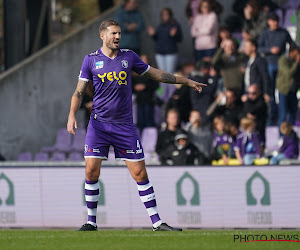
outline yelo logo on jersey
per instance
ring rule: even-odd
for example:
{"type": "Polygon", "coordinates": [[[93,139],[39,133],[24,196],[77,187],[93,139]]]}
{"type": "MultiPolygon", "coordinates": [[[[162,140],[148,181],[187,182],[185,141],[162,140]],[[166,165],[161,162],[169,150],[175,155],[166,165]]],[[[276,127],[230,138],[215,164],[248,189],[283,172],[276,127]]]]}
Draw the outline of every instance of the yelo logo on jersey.
{"type": "Polygon", "coordinates": [[[118,74],[114,71],[112,72],[104,73],[103,75],[99,74],[98,73],[98,77],[102,80],[103,83],[105,80],[105,78],[110,81],[117,80],[119,85],[123,85],[121,84],[127,85],[127,79],[126,81],[127,75],[128,74],[124,71],[120,71],[118,74]]]}

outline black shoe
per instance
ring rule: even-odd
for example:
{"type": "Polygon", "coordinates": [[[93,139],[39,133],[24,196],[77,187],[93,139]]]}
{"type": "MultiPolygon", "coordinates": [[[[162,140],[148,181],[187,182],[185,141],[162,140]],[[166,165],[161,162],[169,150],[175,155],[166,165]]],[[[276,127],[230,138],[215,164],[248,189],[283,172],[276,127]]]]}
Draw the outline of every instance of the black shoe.
{"type": "Polygon", "coordinates": [[[86,223],[87,224],[81,225],[83,226],[76,231],[98,231],[97,226],[94,226],[90,224],[86,223]]]}
{"type": "Polygon", "coordinates": [[[161,225],[156,228],[153,227],[152,230],[155,231],[182,231],[182,229],[180,228],[174,228],[165,223],[162,223],[161,225]]]}

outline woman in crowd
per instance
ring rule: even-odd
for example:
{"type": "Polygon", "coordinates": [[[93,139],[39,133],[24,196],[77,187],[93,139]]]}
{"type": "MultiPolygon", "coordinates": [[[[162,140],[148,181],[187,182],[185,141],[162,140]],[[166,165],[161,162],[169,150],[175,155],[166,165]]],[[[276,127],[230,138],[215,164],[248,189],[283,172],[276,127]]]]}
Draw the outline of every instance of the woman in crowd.
{"type": "Polygon", "coordinates": [[[209,58],[209,60],[213,56],[215,52],[217,47],[218,37],[218,19],[216,13],[212,9],[211,2],[208,0],[201,0],[198,11],[200,12],[195,18],[191,27],[191,35],[195,40],[194,44],[195,52],[195,57],[196,61],[209,58]]]}

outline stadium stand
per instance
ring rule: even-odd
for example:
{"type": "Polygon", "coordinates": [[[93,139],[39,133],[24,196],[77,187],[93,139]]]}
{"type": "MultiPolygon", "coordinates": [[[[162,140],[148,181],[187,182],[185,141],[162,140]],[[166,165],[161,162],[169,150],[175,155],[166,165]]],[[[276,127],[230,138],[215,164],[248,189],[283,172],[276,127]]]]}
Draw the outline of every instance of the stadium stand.
{"type": "Polygon", "coordinates": [[[18,157],[18,161],[32,161],[32,153],[30,152],[23,152],[21,153],[20,153],[18,157]]]}
{"type": "Polygon", "coordinates": [[[34,160],[35,161],[44,161],[42,162],[47,161],[49,160],[49,154],[44,152],[39,152],[35,155],[34,160]]]}
{"type": "Polygon", "coordinates": [[[53,154],[50,160],[53,161],[66,161],[66,157],[65,153],[60,152],[57,152],[53,153],[53,154]]]}
{"type": "Polygon", "coordinates": [[[67,132],[66,128],[62,128],[58,130],[56,138],[56,141],[54,145],[49,147],[44,147],[42,148],[42,152],[51,153],[56,152],[54,151],[69,152],[71,148],[72,135],[67,132]]]}

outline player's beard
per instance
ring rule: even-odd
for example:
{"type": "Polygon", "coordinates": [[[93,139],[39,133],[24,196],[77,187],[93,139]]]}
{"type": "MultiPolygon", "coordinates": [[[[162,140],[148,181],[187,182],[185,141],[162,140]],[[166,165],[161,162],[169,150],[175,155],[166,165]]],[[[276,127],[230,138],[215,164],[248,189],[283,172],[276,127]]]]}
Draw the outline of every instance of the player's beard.
{"type": "Polygon", "coordinates": [[[106,45],[107,47],[113,51],[115,51],[119,49],[119,43],[117,47],[116,46],[113,42],[111,43],[108,42],[106,45]]]}

